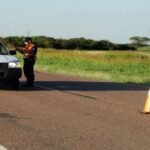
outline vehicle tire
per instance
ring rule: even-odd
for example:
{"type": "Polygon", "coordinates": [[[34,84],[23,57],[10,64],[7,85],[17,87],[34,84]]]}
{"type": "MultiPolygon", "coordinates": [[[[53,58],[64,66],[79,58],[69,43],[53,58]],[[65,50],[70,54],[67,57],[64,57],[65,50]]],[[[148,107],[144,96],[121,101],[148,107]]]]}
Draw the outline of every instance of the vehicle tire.
{"type": "Polygon", "coordinates": [[[13,90],[17,90],[19,87],[19,79],[15,79],[17,80],[12,80],[10,83],[10,89],[13,90]]]}

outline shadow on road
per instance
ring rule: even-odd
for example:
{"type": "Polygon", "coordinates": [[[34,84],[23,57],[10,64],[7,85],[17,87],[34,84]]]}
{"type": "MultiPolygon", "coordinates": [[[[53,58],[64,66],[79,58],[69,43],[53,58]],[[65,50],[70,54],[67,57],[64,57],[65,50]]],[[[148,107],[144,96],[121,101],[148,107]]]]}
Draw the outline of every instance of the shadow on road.
{"type": "Polygon", "coordinates": [[[0,120],[1,118],[6,119],[30,119],[32,118],[27,118],[19,117],[12,115],[8,113],[0,113],[0,120]]]}
{"type": "MultiPolygon", "coordinates": [[[[49,90],[47,91],[52,90],[69,91],[119,91],[134,90],[139,91],[146,90],[149,88],[144,86],[135,84],[120,83],[108,82],[91,82],[73,81],[36,81],[35,83],[35,87],[33,88],[29,88],[29,90],[49,90]]],[[[23,90],[23,88],[19,89],[22,90],[23,90]]]]}
{"type": "MultiPolygon", "coordinates": [[[[51,91],[55,90],[66,91],[126,91],[130,90],[135,91],[141,91],[148,90],[148,85],[147,87],[143,85],[136,84],[124,83],[106,82],[98,82],[76,81],[36,81],[34,87],[26,88],[24,88],[20,86],[19,91],[51,91]]],[[[8,90],[8,88],[6,86],[0,85],[0,90],[8,90]]],[[[23,83],[24,82],[21,82],[21,86],[23,83]]]]}

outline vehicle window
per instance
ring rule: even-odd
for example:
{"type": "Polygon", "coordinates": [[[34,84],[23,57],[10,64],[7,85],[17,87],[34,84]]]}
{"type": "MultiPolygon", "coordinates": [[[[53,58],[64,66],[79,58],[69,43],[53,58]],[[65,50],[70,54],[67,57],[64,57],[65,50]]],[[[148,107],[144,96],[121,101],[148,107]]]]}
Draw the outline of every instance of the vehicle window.
{"type": "Polygon", "coordinates": [[[6,48],[0,43],[0,55],[8,55],[8,52],[6,48]]]}

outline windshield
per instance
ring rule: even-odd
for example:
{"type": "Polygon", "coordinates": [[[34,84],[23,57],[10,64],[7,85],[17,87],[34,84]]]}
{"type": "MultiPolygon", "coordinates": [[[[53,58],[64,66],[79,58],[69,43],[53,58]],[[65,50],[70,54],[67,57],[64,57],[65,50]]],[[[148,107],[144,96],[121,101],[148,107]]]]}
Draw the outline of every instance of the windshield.
{"type": "Polygon", "coordinates": [[[0,45],[0,55],[8,55],[8,51],[7,50],[4,46],[4,44],[3,46],[1,42],[0,45]]]}

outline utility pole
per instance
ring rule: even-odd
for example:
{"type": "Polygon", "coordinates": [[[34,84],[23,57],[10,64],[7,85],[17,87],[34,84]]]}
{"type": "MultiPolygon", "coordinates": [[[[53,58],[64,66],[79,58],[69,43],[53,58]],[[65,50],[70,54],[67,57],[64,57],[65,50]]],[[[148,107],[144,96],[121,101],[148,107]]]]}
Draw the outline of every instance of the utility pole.
{"type": "Polygon", "coordinates": [[[31,31],[29,31],[31,30],[27,31],[27,36],[30,37],[31,35],[31,31]]]}

